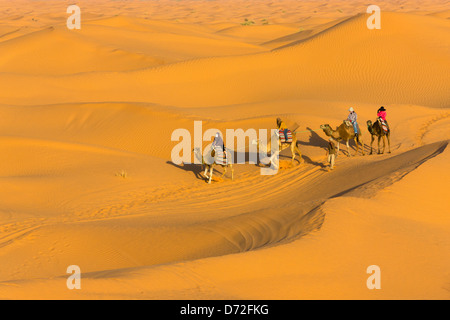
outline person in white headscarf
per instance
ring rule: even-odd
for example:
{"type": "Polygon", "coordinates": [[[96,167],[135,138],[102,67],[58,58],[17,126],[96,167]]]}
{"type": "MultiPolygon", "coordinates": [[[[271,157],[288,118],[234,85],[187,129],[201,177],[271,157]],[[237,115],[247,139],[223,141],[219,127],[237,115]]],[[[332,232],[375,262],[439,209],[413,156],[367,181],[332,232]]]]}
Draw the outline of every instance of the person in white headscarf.
{"type": "Polygon", "coordinates": [[[226,151],[223,139],[220,133],[221,132],[217,132],[215,136],[214,140],[212,144],[212,148],[215,152],[215,157],[217,165],[218,164],[225,164],[226,162],[226,151]]]}
{"type": "Polygon", "coordinates": [[[223,139],[220,134],[220,132],[217,132],[215,136],[214,140],[212,144],[212,146],[214,149],[219,146],[222,147],[222,150],[225,151],[225,147],[224,144],[223,139]]]}

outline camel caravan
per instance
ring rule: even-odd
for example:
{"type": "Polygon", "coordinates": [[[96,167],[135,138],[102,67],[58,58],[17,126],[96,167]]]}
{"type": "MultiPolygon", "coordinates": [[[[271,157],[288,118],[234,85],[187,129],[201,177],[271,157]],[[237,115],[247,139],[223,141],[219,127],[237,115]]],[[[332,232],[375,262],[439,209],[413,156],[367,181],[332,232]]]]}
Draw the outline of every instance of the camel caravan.
{"type": "MultiPolygon", "coordinates": [[[[321,125],[320,128],[328,138],[327,157],[328,155],[329,169],[333,170],[335,159],[339,153],[341,142],[345,143],[347,148],[347,156],[351,158],[349,141],[353,140],[356,146],[356,150],[353,156],[357,156],[359,151],[359,145],[361,145],[361,152],[363,156],[365,155],[363,134],[359,127],[355,110],[350,107],[348,118],[334,129],[328,124],[321,125]]],[[[273,158],[285,149],[290,149],[291,153],[291,165],[293,167],[297,154],[299,158],[299,164],[303,164],[302,154],[298,147],[297,130],[290,130],[280,118],[276,118],[277,128],[274,138],[272,136],[264,146],[259,139],[251,142],[257,146],[257,150],[264,150],[267,155],[271,154],[269,163],[273,165],[273,158]],[[278,147],[272,148],[272,141],[278,141],[278,147]]],[[[217,133],[211,146],[211,150],[203,157],[200,148],[195,148],[193,151],[194,155],[197,160],[205,169],[203,174],[209,184],[211,183],[215,166],[220,166],[224,169],[221,178],[225,176],[229,167],[231,171],[231,180],[234,180],[234,172],[231,159],[231,153],[225,148],[222,137],[217,133]]],[[[373,154],[373,143],[376,136],[378,140],[378,154],[384,154],[386,147],[386,139],[388,143],[388,153],[391,153],[390,144],[390,130],[386,118],[386,109],[382,106],[377,112],[377,119],[373,122],[370,120],[366,122],[368,131],[371,135],[370,154],[373,154]],[[381,140],[383,140],[383,147],[381,147],[381,140]]]]}

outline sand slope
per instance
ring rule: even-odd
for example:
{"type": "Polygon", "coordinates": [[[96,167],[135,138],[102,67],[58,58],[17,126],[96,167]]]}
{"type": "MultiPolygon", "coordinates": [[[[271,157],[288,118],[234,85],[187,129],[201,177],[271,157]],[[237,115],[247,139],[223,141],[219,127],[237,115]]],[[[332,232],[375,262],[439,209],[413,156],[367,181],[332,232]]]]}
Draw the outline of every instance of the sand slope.
{"type": "MultiPolygon", "coordinates": [[[[98,0],[81,3],[84,20],[80,32],[65,29],[65,3],[50,0],[40,6],[21,0],[17,7],[0,0],[0,190],[0,299],[45,298],[258,299],[350,298],[355,299],[449,299],[450,224],[446,200],[448,185],[450,98],[450,49],[448,3],[441,1],[411,3],[382,2],[382,30],[366,29],[366,4],[361,1],[201,1],[115,2],[98,0]],[[175,165],[171,160],[171,133],[180,127],[193,131],[193,121],[202,121],[203,129],[271,129],[279,115],[291,129],[296,128],[304,163],[290,166],[290,152],[282,151],[280,172],[273,176],[261,176],[259,166],[247,163],[235,166],[234,182],[218,168],[212,185],[206,184],[199,165],[175,165]],[[335,128],[346,116],[349,105],[357,109],[366,155],[370,150],[370,136],[364,122],[374,119],[379,105],[386,105],[392,133],[391,154],[347,158],[343,147],[333,172],[326,171],[325,147],[328,139],[319,127],[326,122],[335,128]],[[66,266],[78,264],[82,271],[82,291],[66,289],[66,266]],[[368,291],[366,268],[373,263],[382,267],[382,291],[368,291]],[[246,19],[256,22],[253,26],[241,25],[246,19]]],[[[248,148],[236,152],[249,155],[248,148]]]]}

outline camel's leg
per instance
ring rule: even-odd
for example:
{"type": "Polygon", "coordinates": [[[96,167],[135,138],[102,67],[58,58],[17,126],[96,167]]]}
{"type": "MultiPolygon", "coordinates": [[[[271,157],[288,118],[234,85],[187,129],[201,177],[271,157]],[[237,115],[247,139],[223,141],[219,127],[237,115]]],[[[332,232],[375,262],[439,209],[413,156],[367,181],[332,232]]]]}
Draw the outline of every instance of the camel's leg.
{"type": "Polygon", "coordinates": [[[212,179],[213,173],[213,166],[211,166],[210,169],[210,174],[208,182],[208,184],[210,184],[212,179]]]}
{"type": "Polygon", "coordinates": [[[291,147],[290,150],[291,148],[292,157],[291,162],[291,166],[295,165],[294,164],[295,157],[296,155],[295,151],[295,147],[294,143],[291,143],[291,147]]]}
{"type": "Polygon", "coordinates": [[[354,141],[356,146],[356,150],[354,156],[357,156],[358,154],[359,146],[357,138],[355,136],[354,141]]]}
{"type": "Polygon", "coordinates": [[[349,148],[349,140],[346,141],[347,151],[347,156],[350,157],[351,157],[350,151],[349,148]]]}
{"type": "Polygon", "coordinates": [[[386,146],[386,135],[383,135],[382,139],[383,137],[383,145],[382,154],[384,154],[386,146]]]}
{"type": "Polygon", "coordinates": [[[388,153],[391,153],[390,144],[390,135],[388,132],[387,138],[388,144],[388,149],[389,147],[388,153]]]}
{"type": "Polygon", "coordinates": [[[227,171],[227,166],[223,166],[223,173],[221,177],[222,179],[224,177],[227,171]]]}
{"type": "Polygon", "coordinates": [[[280,151],[277,151],[273,153],[269,159],[270,162],[269,166],[274,168],[279,168],[279,160],[277,165],[274,161],[274,159],[278,156],[279,156],[280,151]]]}
{"type": "Polygon", "coordinates": [[[371,139],[370,150],[370,155],[374,154],[373,153],[373,147],[372,146],[375,139],[374,135],[371,135],[371,139]]]}
{"type": "Polygon", "coordinates": [[[361,143],[362,155],[363,156],[365,156],[365,145],[363,140],[362,139],[361,135],[359,135],[359,142],[361,143]]]}
{"type": "Polygon", "coordinates": [[[208,169],[208,166],[205,165],[205,168],[204,175],[207,179],[208,177],[207,173],[208,169]]]}
{"type": "MultiPolygon", "coordinates": [[[[363,156],[367,154],[366,153],[364,150],[364,142],[361,137],[361,135],[358,135],[358,139],[356,139],[357,150],[359,150],[359,148],[358,141],[361,145],[361,153],[363,156]]],[[[359,151],[355,152],[358,153],[358,152],[359,151]]]]}
{"type": "Polygon", "coordinates": [[[276,152],[269,158],[270,162],[269,160],[270,165],[269,166],[273,165],[274,166],[275,166],[274,159],[276,157],[277,153],[276,152]]]}
{"type": "Polygon", "coordinates": [[[380,148],[381,146],[381,136],[377,136],[378,140],[378,154],[381,154],[380,148]]]}
{"type": "Polygon", "coordinates": [[[303,162],[302,155],[297,145],[295,145],[295,150],[298,154],[300,159],[300,161],[299,161],[301,165],[303,162]]]}
{"type": "Polygon", "coordinates": [[[234,169],[232,165],[230,163],[231,175],[232,180],[234,180],[234,169]]]}

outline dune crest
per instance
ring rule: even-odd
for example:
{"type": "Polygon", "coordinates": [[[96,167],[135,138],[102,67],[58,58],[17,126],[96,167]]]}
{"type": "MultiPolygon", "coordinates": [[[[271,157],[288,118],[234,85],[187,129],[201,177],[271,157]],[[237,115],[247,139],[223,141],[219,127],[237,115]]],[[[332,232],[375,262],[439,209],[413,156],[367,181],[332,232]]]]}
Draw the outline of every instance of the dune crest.
{"type": "Polygon", "coordinates": [[[194,60],[157,68],[124,73],[95,73],[55,78],[42,77],[28,78],[6,74],[0,75],[0,84],[7,89],[1,98],[4,103],[28,104],[32,101],[40,104],[93,101],[124,101],[147,102],[188,107],[227,105],[279,99],[321,99],[335,101],[351,100],[372,103],[381,100],[387,103],[406,103],[440,107],[447,107],[450,96],[446,86],[450,79],[450,63],[448,59],[450,43],[447,33],[450,28],[450,21],[435,18],[395,13],[385,13],[381,30],[368,30],[365,26],[366,16],[360,15],[340,23],[302,43],[268,53],[250,55],[194,60]],[[23,99],[17,90],[26,83],[27,95],[23,99]],[[317,88],[327,88],[325,94],[317,88]],[[94,84],[87,88],[84,83],[94,84]],[[435,36],[429,37],[429,32],[435,36]]]}
{"type": "MultiPolygon", "coordinates": [[[[448,0],[378,1],[382,13],[381,30],[367,29],[367,3],[362,0],[281,0],[273,2],[262,0],[181,0],[138,1],[78,0],[82,15],[81,30],[67,30],[67,1],[0,1],[0,299],[8,299],[105,299],[449,299],[450,227],[448,213],[450,117],[450,25],[448,0]],[[257,153],[250,138],[244,146],[234,146],[235,158],[245,156],[245,163],[234,164],[234,181],[228,174],[207,184],[200,165],[187,160],[180,164],[172,158],[172,150],[179,142],[171,134],[180,128],[189,153],[194,147],[193,137],[201,135],[203,149],[209,144],[205,131],[274,129],[278,116],[295,133],[303,160],[292,162],[289,148],[281,152],[278,174],[261,176],[261,165],[248,162],[257,153]],[[377,109],[385,105],[391,134],[391,153],[350,157],[342,144],[334,170],[330,170],[325,153],[329,140],[320,127],[326,123],[334,128],[342,124],[352,106],[356,111],[367,154],[371,143],[366,121],[377,121],[377,109]],[[381,268],[383,290],[368,290],[366,267],[376,264],[381,268]],[[79,265],[83,290],[67,290],[67,266],[79,265]],[[203,131],[193,132],[199,121],[203,131]]],[[[218,165],[214,177],[223,173],[218,165]]]]}

